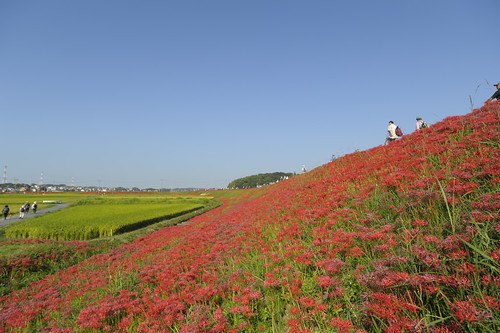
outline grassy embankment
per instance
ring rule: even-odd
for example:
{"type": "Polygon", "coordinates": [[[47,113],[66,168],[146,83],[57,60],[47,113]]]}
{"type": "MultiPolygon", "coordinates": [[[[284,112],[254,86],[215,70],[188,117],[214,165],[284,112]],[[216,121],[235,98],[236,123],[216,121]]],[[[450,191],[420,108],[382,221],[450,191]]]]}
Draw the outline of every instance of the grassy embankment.
{"type": "Polygon", "coordinates": [[[223,193],[235,196],[216,209],[191,219],[190,224],[163,229],[80,263],[0,299],[0,323],[3,330],[35,329],[76,331],[169,332],[498,332],[500,328],[500,136],[499,125],[500,103],[495,102],[462,117],[451,117],[391,144],[345,156],[305,174],[259,190],[223,193]]]}
{"type": "MultiPolygon", "coordinates": [[[[175,225],[218,206],[219,202],[208,196],[180,196],[173,194],[160,195],[144,194],[121,194],[101,196],[63,193],[59,194],[42,195],[44,200],[60,200],[71,204],[70,208],[29,219],[18,221],[0,228],[0,295],[8,294],[44,277],[82,261],[96,254],[101,253],[167,226],[175,225]]],[[[9,194],[1,196],[2,201],[14,206],[20,205],[25,202],[42,202],[40,195],[31,194],[27,195],[9,194]]],[[[43,208],[47,208],[48,204],[39,204],[43,208]]]]}

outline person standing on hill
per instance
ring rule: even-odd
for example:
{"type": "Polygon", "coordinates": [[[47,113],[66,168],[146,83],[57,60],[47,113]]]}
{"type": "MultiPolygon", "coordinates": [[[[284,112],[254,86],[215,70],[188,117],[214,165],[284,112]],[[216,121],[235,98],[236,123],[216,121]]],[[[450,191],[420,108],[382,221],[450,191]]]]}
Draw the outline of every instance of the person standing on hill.
{"type": "Polygon", "coordinates": [[[416,119],[417,123],[416,121],[416,130],[418,131],[424,128],[427,128],[428,127],[426,123],[424,122],[420,116],[419,115],[416,119]]]}
{"type": "Polygon", "coordinates": [[[397,139],[398,139],[398,135],[396,133],[397,126],[395,125],[393,121],[389,121],[388,132],[388,136],[386,139],[385,144],[389,143],[397,139]]]}
{"type": "Polygon", "coordinates": [[[497,91],[491,96],[492,97],[488,99],[487,102],[494,100],[492,99],[500,100],[500,82],[496,84],[493,85],[497,87],[497,91]]]}
{"type": "Polygon", "coordinates": [[[2,212],[4,216],[4,220],[6,220],[10,210],[8,206],[9,205],[5,205],[5,206],[2,211],[2,212]]]}

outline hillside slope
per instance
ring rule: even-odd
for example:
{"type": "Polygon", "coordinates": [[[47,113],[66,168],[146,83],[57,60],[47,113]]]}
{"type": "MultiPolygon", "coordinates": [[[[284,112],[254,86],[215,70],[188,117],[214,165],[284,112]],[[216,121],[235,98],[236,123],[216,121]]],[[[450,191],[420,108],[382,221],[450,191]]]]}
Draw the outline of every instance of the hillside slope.
{"type": "Polygon", "coordinates": [[[300,176],[256,190],[215,192],[226,204],[193,219],[190,224],[166,228],[77,265],[0,299],[0,330],[15,331],[24,328],[50,331],[193,332],[425,332],[500,331],[500,222],[500,173],[499,124],[500,102],[488,104],[465,116],[447,118],[431,127],[404,137],[396,142],[345,156],[300,176]]]}

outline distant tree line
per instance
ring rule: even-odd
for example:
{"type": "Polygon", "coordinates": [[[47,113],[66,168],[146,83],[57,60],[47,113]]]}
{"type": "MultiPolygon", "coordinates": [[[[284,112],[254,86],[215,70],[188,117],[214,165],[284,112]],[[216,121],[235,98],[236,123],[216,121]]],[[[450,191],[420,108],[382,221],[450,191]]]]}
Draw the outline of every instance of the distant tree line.
{"type": "Polygon", "coordinates": [[[3,189],[10,188],[14,189],[18,189],[23,187],[27,187],[31,186],[29,184],[19,183],[2,183],[1,185],[0,183],[0,188],[3,189]]]}
{"type": "Polygon", "coordinates": [[[1,184],[0,185],[0,190],[4,191],[13,190],[18,191],[22,189],[26,190],[27,191],[31,191],[32,188],[36,188],[40,190],[44,190],[48,187],[55,186],[61,187],[62,186],[67,186],[63,184],[58,185],[54,184],[51,184],[41,185],[22,183],[3,183],[1,184]]]}
{"type": "Polygon", "coordinates": [[[231,182],[227,187],[231,189],[236,189],[253,188],[266,185],[271,184],[276,182],[293,176],[293,173],[275,172],[273,173],[266,173],[249,176],[237,179],[231,182]]]}

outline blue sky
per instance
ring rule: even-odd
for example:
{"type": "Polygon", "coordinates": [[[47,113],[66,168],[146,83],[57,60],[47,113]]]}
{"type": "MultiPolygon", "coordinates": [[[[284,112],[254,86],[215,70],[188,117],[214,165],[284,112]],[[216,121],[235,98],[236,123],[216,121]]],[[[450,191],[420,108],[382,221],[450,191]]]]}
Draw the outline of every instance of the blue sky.
{"type": "Polygon", "coordinates": [[[154,187],[223,187],[236,178],[267,172],[300,172],[302,164],[311,169],[327,162],[331,154],[342,155],[383,144],[389,119],[408,133],[412,132],[417,114],[430,124],[449,116],[466,114],[471,111],[470,97],[477,108],[496,91],[492,84],[500,81],[498,36],[500,4],[497,0],[402,0],[302,1],[282,0],[212,1],[49,0],[41,1],[0,1],[0,56],[1,170],[7,164],[7,181],[39,183],[41,171],[45,182],[84,185],[154,187]]]}

